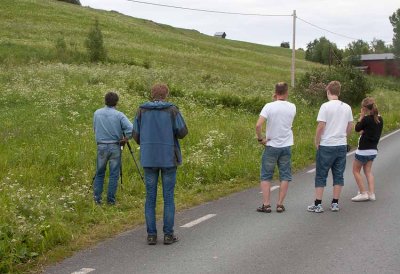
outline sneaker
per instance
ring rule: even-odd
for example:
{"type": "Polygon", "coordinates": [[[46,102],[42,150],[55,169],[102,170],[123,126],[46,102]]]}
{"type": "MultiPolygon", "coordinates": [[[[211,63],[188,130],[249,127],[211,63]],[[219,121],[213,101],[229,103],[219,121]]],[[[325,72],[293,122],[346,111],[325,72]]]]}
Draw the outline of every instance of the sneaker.
{"type": "Polygon", "coordinates": [[[307,207],[307,209],[309,212],[322,213],[324,210],[321,204],[320,204],[316,206],[315,205],[311,205],[307,207]]]}
{"type": "Polygon", "coordinates": [[[369,196],[368,193],[358,193],[356,196],[351,199],[354,202],[366,201],[369,200],[369,196]]]}
{"type": "Polygon", "coordinates": [[[285,207],[282,205],[277,205],[276,210],[278,213],[281,213],[285,211],[285,207]]]}
{"type": "Polygon", "coordinates": [[[375,201],[376,199],[375,193],[371,193],[369,194],[368,195],[370,201],[375,201]]]}
{"type": "Polygon", "coordinates": [[[172,234],[173,235],[164,235],[164,245],[169,245],[179,241],[179,239],[176,235],[172,234]]]}
{"type": "Polygon", "coordinates": [[[156,245],[157,241],[157,235],[148,235],[147,237],[147,241],[148,245],[156,245]]]}
{"type": "Polygon", "coordinates": [[[257,210],[258,212],[271,213],[272,209],[271,211],[271,207],[270,205],[266,205],[262,204],[262,206],[258,207],[257,210]]]}
{"type": "Polygon", "coordinates": [[[335,212],[339,211],[339,207],[338,203],[332,203],[330,207],[331,211],[335,212]]]}

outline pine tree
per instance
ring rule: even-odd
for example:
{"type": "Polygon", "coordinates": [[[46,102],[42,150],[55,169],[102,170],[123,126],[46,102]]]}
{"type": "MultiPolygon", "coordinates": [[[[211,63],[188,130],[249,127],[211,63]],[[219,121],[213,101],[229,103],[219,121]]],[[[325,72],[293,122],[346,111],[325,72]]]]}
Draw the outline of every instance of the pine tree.
{"type": "Polygon", "coordinates": [[[96,18],[94,24],[88,34],[86,41],[86,46],[88,53],[90,62],[94,62],[105,61],[107,57],[106,49],[105,48],[103,42],[103,36],[100,27],[98,19],[96,18]]]}
{"type": "Polygon", "coordinates": [[[393,38],[393,52],[397,59],[400,59],[400,9],[397,10],[397,11],[392,14],[389,18],[391,25],[392,23],[394,35],[393,38]]]}

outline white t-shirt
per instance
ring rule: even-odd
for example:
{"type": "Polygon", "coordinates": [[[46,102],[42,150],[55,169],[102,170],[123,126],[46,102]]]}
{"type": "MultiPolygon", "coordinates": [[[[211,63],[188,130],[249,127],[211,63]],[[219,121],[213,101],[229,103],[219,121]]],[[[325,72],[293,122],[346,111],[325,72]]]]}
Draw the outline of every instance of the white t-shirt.
{"type": "Polygon", "coordinates": [[[261,111],[260,115],[266,119],[266,137],[268,146],[277,147],[285,147],[293,145],[293,138],[292,125],[296,112],[296,106],[292,103],[286,101],[280,100],[279,100],[266,104],[261,111]]]}
{"type": "Polygon", "coordinates": [[[339,100],[331,100],[321,105],[318,115],[317,120],[319,122],[326,122],[326,125],[321,137],[320,145],[325,146],[332,146],[347,145],[347,134],[346,130],[349,122],[353,122],[353,117],[351,107],[347,104],[339,100]]]}

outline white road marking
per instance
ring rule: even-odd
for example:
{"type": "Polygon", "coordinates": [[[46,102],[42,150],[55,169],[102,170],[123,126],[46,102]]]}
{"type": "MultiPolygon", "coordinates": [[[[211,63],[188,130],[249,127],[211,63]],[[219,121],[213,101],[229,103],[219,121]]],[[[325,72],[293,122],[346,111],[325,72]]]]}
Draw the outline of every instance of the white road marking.
{"type": "Polygon", "coordinates": [[[185,228],[189,228],[194,226],[200,223],[216,216],[216,214],[208,214],[200,218],[186,224],[179,227],[185,228]]]}
{"type": "Polygon", "coordinates": [[[383,140],[399,132],[400,132],[400,129],[397,130],[389,134],[384,136],[385,137],[380,138],[380,140],[383,140]]]}
{"type": "MultiPolygon", "coordinates": [[[[379,139],[382,140],[383,140],[399,132],[400,132],[400,129],[397,130],[389,134],[384,136],[381,138],[379,139]]],[[[353,154],[355,154],[356,150],[354,150],[350,152],[345,155],[349,156],[353,154]]],[[[314,168],[310,170],[305,173],[312,173],[316,171],[316,169],[314,168]]]]}
{"type": "Polygon", "coordinates": [[[276,189],[280,188],[280,186],[275,185],[277,186],[272,186],[270,190],[270,191],[274,191],[276,189]]]}
{"type": "MultiPolygon", "coordinates": [[[[270,191],[273,191],[281,187],[279,186],[272,186],[270,189],[270,191]]],[[[261,194],[264,192],[261,192],[263,191],[259,192],[261,194]]]]}
{"type": "Polygon", "coordinates": [[[311,173],[315,172],[316,169],[314,168],[310,170],[305,173],[311,173]]]}
{"type": "Polygon", "coordinates": [[[91,268],[83,268],[78,271],[76,271],[70,274],[85,274],[89,273],[93,271],[95,271],[95,269],[91,268]]]}

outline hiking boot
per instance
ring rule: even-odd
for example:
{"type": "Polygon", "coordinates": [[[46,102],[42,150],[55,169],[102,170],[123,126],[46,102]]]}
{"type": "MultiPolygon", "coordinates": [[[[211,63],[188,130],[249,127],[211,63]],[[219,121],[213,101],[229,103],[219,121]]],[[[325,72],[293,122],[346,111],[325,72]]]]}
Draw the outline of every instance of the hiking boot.
{"type": "Polygon", "coordinates": [[[147,238],[147,244],[150,245],[156,245],[157,243],[157,235],[148,235],[147,238]]]}
{"type": "Polygon", "coordinates": [[[338,203],[332,203],[330,207],[331,211],[335,212],[339,211],[339,207],[338,203]]]}
{"type": "Polygon", "coordinates": [[[176,235],[172,234],[173,235],[164,235],[164,245],[169,245],[179,241],[179,239],[176,235]]]}
{"type": "Polygon", "coordinates": [[[262,204],[263,205],[257,208],[257,212],[271,213],[272,209],[271,211],[271,207],[270,205],[266,205],[262,204]]]}
{"type": "Polygon", "coordinates": [[[364,192],[366,193],[358,193],[358,195],[357,195],[351,199],[354,202],[366,201],[369,200],[369,196],[368,193],[364,192]]]}
{"type": "Polygon", "coordinates": [[[281,213],[285,211],[285,207],[282,205],[277,205],[276,210],[278,213],[281,213]]]}
{"type": "Polygon", "coordinates": [[[312,212],[318,213],[322,213],[324,210],[321,204],[320,204],[316,206],[315,205],[311,205],[307,207],[307,211],[312,212]]]}

